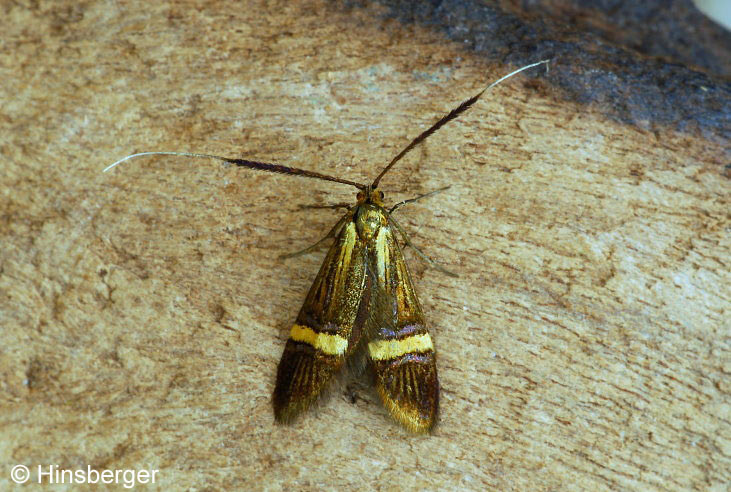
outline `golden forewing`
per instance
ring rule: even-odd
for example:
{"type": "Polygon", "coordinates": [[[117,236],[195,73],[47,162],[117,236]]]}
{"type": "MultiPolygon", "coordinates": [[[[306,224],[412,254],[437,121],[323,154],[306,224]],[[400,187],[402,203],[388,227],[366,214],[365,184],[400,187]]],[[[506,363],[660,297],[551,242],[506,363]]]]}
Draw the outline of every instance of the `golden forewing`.
{"type": "Polygon", "coordinates": [[[380,230],[375,242],[375,250],[370,259],[371,270],[374,277],[371,305],[372,311],[367,329],[369,361],[374,373],[376,388],[385,406],[395,420],[414,432],[428,432],[433,428],[437,420],[439,401],[439,384],[437,375],[435,352],[431,338],[426,328],[422,311],[411,281],[407,266],[391,228],[385,225],[380,230]]]}
{"type": "Polygon", "coordinates": [[[280,421],[288,422],[315,402],[332,380],[333,376],[341,370],[346,356],[352,351],[360,336],[360,329],[357,325],[358,316],[363,310],[361,300],[367,283],[364,245],[359,242],[353,220],[346,220],[329,251],[299,313],[297,320],[291,331],[279,364],[273,399],[275,417],[280,421]]]}

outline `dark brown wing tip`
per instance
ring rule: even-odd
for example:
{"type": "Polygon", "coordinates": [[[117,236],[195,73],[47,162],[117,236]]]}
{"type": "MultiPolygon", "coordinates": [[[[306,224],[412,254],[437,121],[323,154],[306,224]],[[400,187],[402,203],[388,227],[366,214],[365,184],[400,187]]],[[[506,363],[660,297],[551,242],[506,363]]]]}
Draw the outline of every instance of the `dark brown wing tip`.
{"type": "Polygon", "coordinates": [[[279,424],[291,424],[299,414],[303,413],[312,403],[301,404],[304,402],[295,402],[276,390],[273,396],[273,405],[275,421],[279,424]]]}
{"type": "Polygon", "coordinates": [[[394,420],[413,433],[426,434],[433,431],[437,423],[439,410],[439,385],[433,355],[425,362],[410,362],[390,364],[380,361],[376,363],[376,387],[385,407],[394,420]]]}
{"type": "Polygon", "coordinates": [[[287,389],[283,387],[278,383],[273,394],[273,398],[272,402],[273,406],[275,421],[279,424],[283,424],[287,425],[293,423],[299,416],[315,405],[322,395],[322,390],[305,395],[299,394],[295,395],[288,393],[287,389]]]}
{"type": "Polygon", "coordinates": [[[342,357],[334,357],[317,354],[314,348],[309,345],[296,342],[290,339],[287,343],[278,367],[275,387],[272,400],[275,419],[278,423],[289,424],[318,401],[332,381],[334,373],[338,372],[344,363],[342,357]]]}
{"type": "Polygon", "coordinates": [[[434,394],[434,398],[430,399],[427,406],[423,405],[418,406],[413,404],[414,402],[395,401],[379,386],[378,390],[385,406],[393,419],[409,431],[416,434],[428,434],[432,433],[436,426],[438,419],[438,391],[434,394]]]}

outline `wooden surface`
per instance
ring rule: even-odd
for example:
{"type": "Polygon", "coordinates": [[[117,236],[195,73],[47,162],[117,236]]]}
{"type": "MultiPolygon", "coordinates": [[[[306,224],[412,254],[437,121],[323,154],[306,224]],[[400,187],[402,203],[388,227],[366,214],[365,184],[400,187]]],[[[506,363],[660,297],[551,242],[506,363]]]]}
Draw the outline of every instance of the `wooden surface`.
{"type": "Polygon", "coordinates": [[[598,109],[559,97],[539,71],[510,80],[415,151],[381,182],[390,203],[450,184],[449,191],[399,210],[398,219],[425,252],[460,275],[456,280],[426,267],[412,251],[405,252],[437,345],[442,392],[441,422],[433,436],[411,436],[391,422],[365,381],[338,389],[316,410],[289,427],[274,425],[271,403],[274,375],[287,333],[326,250],[282,262],[277,256],[317,241],[339,217],[335,210],[298,210],[299,205],[352,201],[355,191],[345,186],[171,158],[141,158],[102,175],[104,166],[129,153],[146,150],[200,151],[293,165],[361,181],[369,180],[415,135],[461,101],[515,67],[477,57],[425,27],[377,17],[378,7],[348,9],[322,2],[241,5],[234,2],[131,3],[62,1],[5,7],[0,120],[0,488],[26,490],[9,480],[12,465],[43,466],[55,464],[66,469],[159,469],[155,489],[219,489],[314,490],[349,487],[364,490],[726,490],[731,479],[729,292],[729,188],[722,142],[658,127],[651,132],[606,117],[598,109]]]}

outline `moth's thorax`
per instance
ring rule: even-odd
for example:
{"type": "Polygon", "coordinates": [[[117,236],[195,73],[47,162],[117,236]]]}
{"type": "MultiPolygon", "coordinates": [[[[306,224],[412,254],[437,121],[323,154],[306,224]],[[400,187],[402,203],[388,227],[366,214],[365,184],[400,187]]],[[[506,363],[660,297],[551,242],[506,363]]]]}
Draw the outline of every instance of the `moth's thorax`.
{"type": "Polygon", "coordinates": [[[380,206],[368,203],[358,205],[355,211],[353,219],[355,223],[357,231],[359,237],[366,241],[369,241],[376,237],[381,227],[387,225],[387,220],[386,211],[380,206]]]}
{"type": "Polygon", "coordinates": [[[372,189],[370,186],[358,192],[357,197],[357,205],[354,212],[353,219],[355,223],[358,235],[362,239],[367,241],[376,237],[381,227],[387,225],[388,220],[386,211],[383,207],[383,194],[380,190],[372,189]]]}

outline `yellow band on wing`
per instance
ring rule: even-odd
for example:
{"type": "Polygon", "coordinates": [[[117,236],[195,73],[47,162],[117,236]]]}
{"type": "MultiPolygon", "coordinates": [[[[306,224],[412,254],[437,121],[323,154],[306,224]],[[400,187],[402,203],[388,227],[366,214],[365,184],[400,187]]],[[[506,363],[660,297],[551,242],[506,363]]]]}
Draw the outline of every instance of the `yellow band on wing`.
{"type": "Polygon", "coordinates": [[[344,338],[338,335],[334,335],[323,333],[318,333],[306,326],[295,324],[292,328],[290,334],[290,339],[300,342],[304,342],[329,355],[344,355],[348,346],[348,341],[344,338]]]}
{"type": "Polygon", "coordinates": [[[381,340],[369,343],[368,346],[371,359],[376,360],[387,360],[396,358],[409,353],[422,353],[433,349],[432,341],[428,333],[416,335],[400,340],[381,340]]]}

